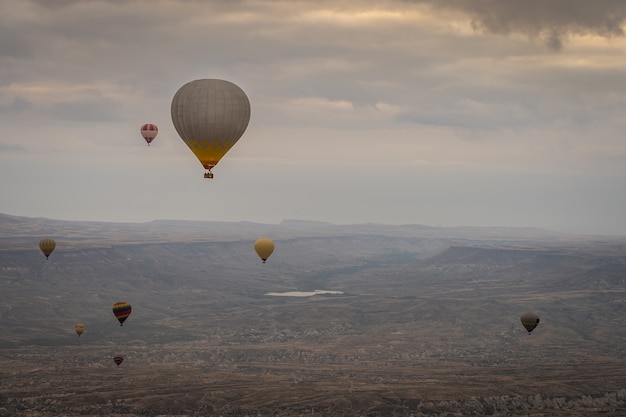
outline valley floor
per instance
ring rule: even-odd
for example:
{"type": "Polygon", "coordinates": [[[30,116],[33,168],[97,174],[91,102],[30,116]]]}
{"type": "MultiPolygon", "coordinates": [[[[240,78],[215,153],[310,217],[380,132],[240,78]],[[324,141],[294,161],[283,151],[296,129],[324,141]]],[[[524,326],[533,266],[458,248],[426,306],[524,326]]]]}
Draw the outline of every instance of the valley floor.
{"type": "Polygon", "coordinates": [[[334,354],[331,346],[317,347],[314,351],[303,346],[269,344],[243,347],[205,346],[198,342],[132,349],[121,367],[114,366],[109,347],[90,347],[88,352],[74,349],[36,347],[2,351],[0,359],[0,416],[182,416],[443,416],[488,415],[511,416],[626,416],[626,360],[616,357],[600,357],[583,362],[572,362],[565,358],[557,361],[513,364],[471,364],[471,357],[460,360],[433,357],[428,359],[395,357],[388,352],[364,352],[362,359],[334,354]],[[202,356],[204,349],[230,350],[229,360],[215,362],[210,359],[213,355],[202,356]]]}

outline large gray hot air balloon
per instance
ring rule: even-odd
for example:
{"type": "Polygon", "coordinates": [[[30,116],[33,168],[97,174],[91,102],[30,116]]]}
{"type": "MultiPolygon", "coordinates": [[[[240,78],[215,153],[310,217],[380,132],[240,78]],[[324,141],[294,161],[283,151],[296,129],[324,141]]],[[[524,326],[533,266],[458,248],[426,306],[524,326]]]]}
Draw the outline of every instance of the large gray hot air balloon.
{"type": "Polygon", "coordinates": [[[529,336],[530,335],[532,331],[536,328],[540,321],[539,315],[537,313],[533,312],[527,312],[521,315],[521,322],[528,332],[529,336]]]}
{"type": "Polygon", "coordinates": [[[182,139],[196,156],[206,170],[204,178],[213,178],[212,169],[244,133],[248,125],[250,117],[250,103],[244,91],[236,85],[228,81],[217,79],[199,79],[183,85],[174,95],[171,106],[171,114],[174,127],[182,139]]]}

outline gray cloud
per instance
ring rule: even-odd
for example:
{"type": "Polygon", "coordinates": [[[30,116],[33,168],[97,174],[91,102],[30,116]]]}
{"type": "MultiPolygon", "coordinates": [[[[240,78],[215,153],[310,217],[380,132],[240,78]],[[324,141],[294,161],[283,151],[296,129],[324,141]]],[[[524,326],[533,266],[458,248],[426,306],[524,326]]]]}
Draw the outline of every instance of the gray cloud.
{"type": "Polygon", "coordinates": [[[0,152],[25,152],[29,150],[25,147],[20,145],[10,144],[6,144],[0,143],[0,152]]]}
{"type": "Polygon", "coordinates": [[[0,113],[12,114],[19,113],[27,112],[33,108],[32,103],[22,98],[17,97],[12,99],[9,103],[4,105],[0,105],[0,113]]]}
{"type": "Polygon", "coordinates": [[[89,98],[73,101],[62,101],[54,104],[50,110],[52,115],[57,118],[62,120],[86,122],[107,122],[124,120],[121,110],[121,105],[113,100],[103,98],[89,98]]]}
{"type": "MultiPolygon", "coordinates": [[[[265,2],[259,3],[225,2],[158,2],[155,7],[146,7],[147,2],[92,1],[37,2],[51,9],[37,25],[24,23],[33,16],[32,10],[11,25],[11,36],[24,44],[14,52],[31,51],[21,59],[4,59],[0,67],[9,79],[24,82],[50,82],[90,84],[101,81],[119,86],[130,97],[148,94],[166,102],[181,84],[193,78],[216,76],[237,81],[259,101],[289,102],[302,97],[321,97],[331,101],[346,101],[359,110],[376,107],[379,101],[404,108],[404,115],[397,118],[444,125],[517,127],[537,121],[561,118],[573,95],[592,97],[608,92],[597,89],[606,73],[601,70],[582,75],[572,89],[575,69],[544,68],[524,64],[507,67],[506,59],[527,56],[538,60],[532,45],[514,45],[496,37],[470,37],[452,33],[437,33],[436,44],[428,26],[393,20],[378,19],[369,24],[352,23],[350,13],[382,6],[375,2],[355,2],[339,7],[333,2],[265,2]],[[303,17],[320,10],[331,10],[348,14],[344,21],[303,17]]],[[[557,49],[563,41],[562,34],[585,31],[619,35],[621,29],[617,24],[626,8],[621,2],[535,1],[523,2],[499,0],[453,1],[423,1],[442,13],[450,11],[462,12],[488,32],[504,34],[519,31],[534,36],[544,36],[557,49]]],[[[64,103],[54,113],[63,118],[87,112],[82,106],[64,103]]],[[[96,103],[92,105],[110,120],[118,117],[112,111],[116,104],[96,103]]],[[[318,118],[302,113],[307,125],[326,125],[325,113],[318,118]]],[[[415,3],[389,1],[381,4],[393,10],[415,3]]]]}
{"type": "Polygon", "coordinates": [[[459,11],[469,16],[475,29],[483,29],[489,32],[499,34],[522,33],[531,37],[543,40],[548,47],[555,50],[560,50],[569,34],[594,34],[605,37],[624,36],[622,25],[626,19],[626,2],[619,0],[599,0],[595,1],[581,0],[527,0],[523,1],[511,0],[416,0],[409,3],[425,3],[436,9],[459,11]]]}

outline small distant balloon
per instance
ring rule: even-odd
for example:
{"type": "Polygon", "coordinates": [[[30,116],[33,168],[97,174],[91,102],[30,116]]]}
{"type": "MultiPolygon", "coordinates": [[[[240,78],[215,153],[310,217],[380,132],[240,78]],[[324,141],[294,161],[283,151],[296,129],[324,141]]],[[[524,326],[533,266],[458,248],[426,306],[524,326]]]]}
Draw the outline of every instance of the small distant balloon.
{"type": "Polygon", "coordinates": [[[270,239],[266,238],[261,238],[256,241],[254,245],[255,250],[258,255],[262,260],[264,264],[273,252],[275,248],[274,242],[270,239]]]}
{"type": "Polygon", "coordinates": [[[118,320],[120,322],[120,326],[123,326],[123,324],[130,315],[132,311],[131,305],[126,302],[116,302],[113,306],[112,310],[115,316],[118,320]]]}
{"type": "Polygon", "coordinates": [[[115,355],[113,358],[114,361],[118,367],[119,367],[122,362],[124,361],[124,357],[121,355],[115,355]]]}
{"type": "Polygon", "coordinates": [[[149,146],[150,146],[150,144],[158,134],[158,129],[156,125],[154,124],[148,124],[150,123],[142,125],[140,130],[141,134],[149,146]]]}
{"type": "Polygon", "coordinates": [[[40,240],[39,245],[40,249],[46,257],[46,260],[54,250],[56,246],[56,243],[54,239],[49,238],[45,238],[40,240]]]}
{"type": "Polygon", "coordinates": [[[85,324],[79,322],[74,325],[74,329],[77,335],[80,337],[82,333],[86,330],[86,328],[85,324]]]}
{"type": "Polygon", "coordinates": [[[523,325],[528,332],[529,336],[530,335],[532,331],[536,328],[540,321],[540,318],[538,314],[534,312],[527,312],[521,315],[521,321],[523,325]]]}

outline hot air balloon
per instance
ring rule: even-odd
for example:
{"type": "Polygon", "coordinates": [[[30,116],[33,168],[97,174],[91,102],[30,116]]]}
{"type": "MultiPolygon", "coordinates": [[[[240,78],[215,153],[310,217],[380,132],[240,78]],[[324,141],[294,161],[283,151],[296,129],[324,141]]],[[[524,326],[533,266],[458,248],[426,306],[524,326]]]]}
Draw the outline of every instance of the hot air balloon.
{"type": "Polygon", "coordinates": [[[539,315],[537,313],[533,312],[527,312],[521,315],[521,322],[528,332],[529,336],[530,335],[532,331],[536,328],[540,321],[539,315]]]}
{"type": "Polygon", "coordinates": [[[156,125],[154,124],[146,124],[142,125],[140,130],[141,134],[149,146],[150,144],[158,134],[158,129],[156,125]]]}
{"type": "Polygon", "coordinates": [[[113,358],[114,362],[117,364],[118,368],[123,361],[124,361],[124,357],[121,355],[115,355],[113,358]]]}
{"type": "Polygon", "coordinates": [[[250,103],[244,91],[236,85],[228,81],[217,79],[200,79],[186,83],[175,93],[171,105],[171,116],[175,128],[181,138],[196,156],[205,169],[204,178],[214,178],[211,170],[241,137],[247,128],[250,117],[250,103]]]}
{"type": "Polygon", "coordinates": [[[49,238],[45,238],[40,240],[39,245],[40,248],[43,253],[46,257],[46,260],[54,250],[56,246],[56,243],[54,239],[49,238]]]}
{"type": "Polygon", "coordinates": [[[74,329],[77,335],[80,337],[83,332],[84,332],[86,328],[85,324],[79,322],[74,325],[74,329]]]}
{"type": "Polygon", "coordinates": [[[118,320],[120,322],[120,326],[122,326],[126,319],[130,316],[132,309],[130,304],[126,302],[117,302],[113,305],[112,309],[115,316],[118,320]]]}
{"type": "Polygon", "coordinates": [[[275,248],[274,242],[270,239],[265,238],[261,238],[256,241],[254,245],[255,251],[262,260],[264,264],[266,261],[273,252],[275,248]]]}

